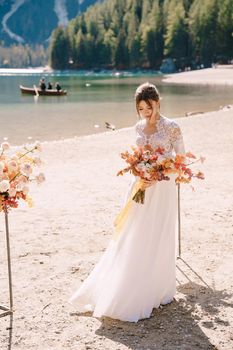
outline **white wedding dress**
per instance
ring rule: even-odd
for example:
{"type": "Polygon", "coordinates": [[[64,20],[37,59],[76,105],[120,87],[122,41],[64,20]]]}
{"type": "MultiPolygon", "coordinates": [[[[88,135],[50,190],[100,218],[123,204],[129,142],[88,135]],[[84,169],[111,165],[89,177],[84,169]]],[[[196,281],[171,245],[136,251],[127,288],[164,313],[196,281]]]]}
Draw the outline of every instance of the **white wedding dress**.
{"type": "MultiPolygon", "coordinates": [[[[149,318],[154,308],[158,308],[160,304],[166,304],[171,302],[176,292],[176,271],[177,243],[177,194],[174,174],[172,174],[169,181],[158,182],[146,189],[145,200],[144,204],[133,202],[126,220],[117,240],[111,239],[108,246],[99,261],[89,275],[76,292],[72,296],[69,301],[76,306],[77,311],[81,312],[92,311],[94,317],[106,316],[125,321],[136,322],[141,319],[149,318]]],[[[165,148],[166,156],[170,157],[176,154],[185,152],[181,130],[176,122],[160,115],[155,134],[148,136],[144,133],[145,120],[139,121],[136,125],[136,142],[138,146],[149,144],[156,149],[159,145],[165,148]]],[[[134,177],[126,199],[130,194],[136,179],[134,177]]]]}

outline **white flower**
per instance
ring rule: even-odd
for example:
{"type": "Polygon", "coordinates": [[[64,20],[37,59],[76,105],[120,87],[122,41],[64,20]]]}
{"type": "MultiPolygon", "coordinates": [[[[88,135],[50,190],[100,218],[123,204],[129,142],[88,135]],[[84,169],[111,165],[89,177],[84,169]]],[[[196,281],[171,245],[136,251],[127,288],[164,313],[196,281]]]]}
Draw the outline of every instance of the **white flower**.
{"type": "Polygon", "coordinates": [[[18,161],[18,156],[17,155],[13,155],[11,158],[11,160],[18,161]]]}
{"type": "Polygon", "coordinates": [[[3,172],[3,168],[4,170],[5,164],[2,162],[0,162],[0,174],[4,173],[3,172]]]}
{"type": "Polygon", "coordinates": [[[144,165],[143,163],[142,168],[143,171],[147,171],[147,168],[145,163],[144,165]]]}
{"type": "Polygon", "coordinates": [[[9,195],[10,197],[14,197],[15,196],[17,191],[16,190],[15,188],[10,188],[9,191],[9,195]]]}
{"type": "Polygon", "coordinates": [[[24,195],[27,195],[29,191],[29,187],[27,186],[23,186],[22,191],[24,195]]]}
{"type": "Polygon", "coordinates": [[[146,163],[145,167],[148,169],[152,168],[154,166],[150,165],[152,164],[146,163]]]}
{"type": "Polygon", "coordinates": [[[139,170],[141,170],[143,167],[144,166],[140,163],[136,165],[136,168],[139,170]]]}
{"type": "Polygon", "coordinates": [[[146,171],[147,169],[147,163],[146,163],[143,161],[141,161],[138,165],[137,163],[137,168],[140,170],[146,171]]]}
{"type": "Polygon", "coordinates": [[[45,177],[43,173],[39,173],[36,177],[36,180],[38,184],[39,184],[45,181],[45,177]]]}
{"type": "Polygon", "coordinates": [[[21,182],[19,182],[16,186],[16,191],[21,192],[24,186],[25,185],[21,182]]]}
{"type": "Polygon", "coordinates": [[[161,162],[166,159],[166,156],[162,155],[158,155],[157,162],[161,162]]]}
{"type": "Polygon", "coordinates": [[[9,171],[16,171],[18,167],[18,165],[16,161],[15,160],[11,160],[8,164],[8,167],[9,171]]]}
{"type": "Polygon", "coordinates": [[[36,157],[35,156],[34,161],[37,166],[40,166],[41,164],[42,163],[40,158],[38,157],[36,157]]]}
{"type": "Polygon", "coordinates": [[[9,149],[10,148],[10,144],[7,142],[3,142],[1,145],[1,147],[4,151],[9,149]]]}
{"type": "Polygon", "coordinates": [[[10,184],[8,180],[2,180],[0,183],[0,191],[1,193],[5,192],[10,189],[10,184]]]}
{"type": "Polygon", "coordinates": [[[24,163],[21,167],[21,169],[22,173],[28,176],[32,173],[32,168],[30,163],[24,163]]]}
{"type": "Polygon", "coordinates": [[[20,175],[17,180],[18,180],[18,183],[21,183],[19,182],[26,184],[24,183],[28,183],[28,178],[26,176],[22,175],[20,175]]]}

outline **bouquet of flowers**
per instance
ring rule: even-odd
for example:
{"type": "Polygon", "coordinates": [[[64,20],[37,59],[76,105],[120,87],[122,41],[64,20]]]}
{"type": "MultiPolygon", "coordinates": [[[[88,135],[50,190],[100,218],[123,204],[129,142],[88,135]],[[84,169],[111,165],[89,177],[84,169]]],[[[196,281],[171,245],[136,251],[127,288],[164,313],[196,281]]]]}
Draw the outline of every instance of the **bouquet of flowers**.
{"type": "Polygon", "coordinates": [[[119,171],[117,175],[122,175],[128,171],[139,178],[139,185],[136,192],[133,196],[132,200],[144,204],[146,183],[153,181],[166,181],[170,180],[169,174],[173,173],[177,174],[176,183],[189,183],[193,177],[200,179],[204,179],[204,175],[201,171],[193,172],[189,166],[199,161],[204,162],[205,158],[203,157],[198,158],[190,152],[185,153],[184,155],[178,154],[173,158],[167,158],[165,155],[165,151],[161,146],[154,150],[150,145],[142,147],[132,147],[133,153],[127,152],[121,153],[121,157],[125,160],[128,165],[127,167],[119,171]]]}
{"type": "Polygon", "coordinates": [[[9,154],[10,146],[8,142],[2,142],[0,149],[0,211],[4,211],[7,212],[10,208],[14,208],[18,207],[18,203],[20,199],[25,200],[29,206],[32,206],[32,201],[28,194],[29,192],[29,182],[35,181],[39,184],[45,180],[45,177],[43,173],[40,173],[36,175],[33,174],[34,167],[41,165],[41,159],[37,156],[31,156],[37,151],[41,151],[41,145],[37,143],[29,148],[25,146],[22,150],[19,151],[12,155],[9,154]]]}

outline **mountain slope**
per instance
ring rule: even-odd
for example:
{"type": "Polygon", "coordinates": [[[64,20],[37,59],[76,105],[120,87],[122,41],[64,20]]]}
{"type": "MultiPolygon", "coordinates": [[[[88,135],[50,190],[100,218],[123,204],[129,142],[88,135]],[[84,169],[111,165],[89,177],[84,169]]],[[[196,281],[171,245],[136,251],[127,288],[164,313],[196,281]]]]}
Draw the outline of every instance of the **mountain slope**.
{"type": "Polygon", "coordinates": [[[14,43],[19,44],[46,44],[49,40],[51,33],[56,26],[60,25],[67,26],[68,21],[84,11],[91,5],[101,1],[99,0],[35,0],[0,0],[0,21],[1,25],[0,30],[0,42],[6,46],[14,43]]]}

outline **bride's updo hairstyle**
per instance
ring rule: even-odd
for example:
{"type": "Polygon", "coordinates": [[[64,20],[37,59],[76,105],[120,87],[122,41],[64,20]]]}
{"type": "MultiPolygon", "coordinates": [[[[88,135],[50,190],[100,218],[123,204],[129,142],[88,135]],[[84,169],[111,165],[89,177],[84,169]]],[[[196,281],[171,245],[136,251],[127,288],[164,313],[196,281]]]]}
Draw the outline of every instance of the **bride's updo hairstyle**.
{"type": "Polygon", "coordinates": [[[142,84],[136,89],[135,96],[136,108],[139,115],[138,105],[139,106],[140,101],[145,101],[151,108],[152,106],[150,101],[153,100],[157,102],[160,100],[160,96],[156,86],[148,82],[142,84]]]}

